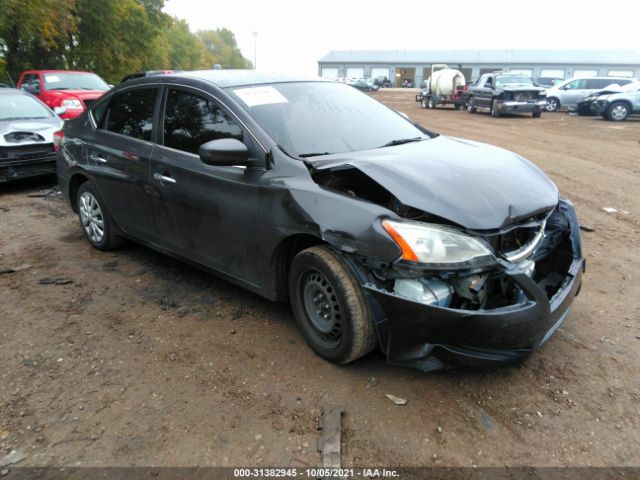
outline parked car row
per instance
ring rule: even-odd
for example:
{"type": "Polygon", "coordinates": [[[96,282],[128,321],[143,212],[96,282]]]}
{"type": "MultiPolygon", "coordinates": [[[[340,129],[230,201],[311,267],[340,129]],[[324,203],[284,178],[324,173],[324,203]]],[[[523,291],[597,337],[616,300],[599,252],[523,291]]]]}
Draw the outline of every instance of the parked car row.
{"type": "Polygon", "coordinates": [[[485,73],[471,85],[465,85],[462,73],[445,65],[434,65],[430,77],[424,81],[424,87],[416,97],[424,108],[434,108],[439,105],[452,104],[457,110],[464,104],[470,113],[475,113],[479,110],[485,110],[495,117],[508,113],[529,113],[536,118],[541,117],[543,111],[554,112],[564,107],[581,115],[600,115],[608,120],[617,121],[625,120],[631,115],[640,114],[640,80],[623,77],[603,77],[573,78],[558,82],[548,89],[540,86],[551,79],[539,78],[535,81],[525,75],[504,71],[485,73]]]}

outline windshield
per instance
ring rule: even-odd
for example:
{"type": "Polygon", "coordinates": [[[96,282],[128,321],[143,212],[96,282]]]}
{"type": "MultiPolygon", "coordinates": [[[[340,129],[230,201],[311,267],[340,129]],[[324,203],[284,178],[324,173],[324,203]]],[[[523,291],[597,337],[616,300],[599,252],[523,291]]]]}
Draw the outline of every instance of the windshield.
{"type": "Polygon", "coordinates": [[[15,120],[47,119],[52,117],[52,113],[41,103],[32,97],[24,94],[0,94],[0,121],[15,120]]]}
{"type": "Polygon", "coordinates": [[[511,75],[507,76],[498,76],[496,79],[496,86],[513,85],[533,86],[532,80],[526,76],[517,75],[511,75]]]}
{"type": "Polygon", "coordinates": [[[238,87],[228,89],[282,148],[291,155],[304,156],[349,152],[370,149],[409,139],[414,141],[429,137],[414,125],[392,110],[365,94],[347,85],[334,82],[299,82],[264,85],[256,87],[238,87]]]}
{"type": "Polygon", "coordinates": [[[45,87],[48,90],[95,90],[106,91],[110,89],[109,85],[98,76],[92,73],[75,73],[57,72],[43,75],[45,87]]]}

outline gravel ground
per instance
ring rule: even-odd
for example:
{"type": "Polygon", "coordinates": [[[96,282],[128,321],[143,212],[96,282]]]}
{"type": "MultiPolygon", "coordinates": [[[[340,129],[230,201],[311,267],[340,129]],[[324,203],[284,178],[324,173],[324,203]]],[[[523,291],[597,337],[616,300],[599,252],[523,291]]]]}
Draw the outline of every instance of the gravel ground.
{"type": "Polygon", "coordinates": [[[323,361],[306,347],[286,305],[271,303],[228,283],[133,243],[109,254],[93,250],[82,237],[77,220],[60,196],[29,197],[54,182],[51,178],[0,186],[0,269],[22,265],[25,269],[0,275],[0,457],[16,448],[28,455],[21,465],[316,466],[317,421],[323,408],[339,404],[347,410],[343,422],[343,465],[542,466],[639,466],[640,443],[640,294],[639,222],[640,218],[640,120],[620,124],[562,114],[544,114],[541,119],[519,117],[497,118],[450,109],[422,110],[413,100],[413,92],[399,90],[374,95],[434,131],[500,145],[525,156],[544,169],[576,206],[583,224],[595,230],[583,233],[587,272],[572,314],[557,335],[522,367],[493,371],[452,370],[428,374],[386,365],[380,352],[342,368],[323,361]],[[394,405],[384,394],[407,398],[407,405],[394,405]],[[606,213],[602,207],[615,207],[619,213],[606,213]]]}

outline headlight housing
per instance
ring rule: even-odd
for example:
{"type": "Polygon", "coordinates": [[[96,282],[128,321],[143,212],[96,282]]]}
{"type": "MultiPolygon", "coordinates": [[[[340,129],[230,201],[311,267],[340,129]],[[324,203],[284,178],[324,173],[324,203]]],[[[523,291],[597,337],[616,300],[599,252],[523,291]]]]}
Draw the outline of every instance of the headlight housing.
{"type": "Polygon", "coordinates": [[[489,246],[479,239],[465,234],[453,228],[433,224],[414,222],[400,222],[386,219],[382,223],[383,228],[393,239],[402,251],[401,259],[413,262],[436,269],[456,269],[491,266],[496,264],[496,259],[489,246]]]}
{"type": "Polygon", "coordinates": [[[70,99],[66,99],[68,100],[64,100],[61,102],[61,106],[66,108],[69,109],[83,109],[83,107],[82,103],[78,100],[70,99]]]}

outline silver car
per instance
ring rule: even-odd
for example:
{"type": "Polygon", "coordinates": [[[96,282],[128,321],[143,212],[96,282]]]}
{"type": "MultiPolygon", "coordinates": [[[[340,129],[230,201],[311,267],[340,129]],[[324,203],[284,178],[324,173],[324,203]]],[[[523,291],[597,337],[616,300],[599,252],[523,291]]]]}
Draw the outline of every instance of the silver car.
{"type": "Polygon", "coordinates": [[[556,111],[563,107],[576,106],[578,102],[595,92],[606,88],[614,84],[621,86],[631,83],[633,79],[621,77],[608,77],[603,77],[571,78],[555,85],[547,90],[547,101],[546,110],[550,112],[556,111]]]}
{"type": "Polygon", "coordinates": [[[636,114],[640,114],[640,81],[636,81],[624,86],[621,92],[601,95],[594,102],[594,111],[602,116],[606,119],[613,121],[622,121],[627,119],[629,115],[636,114]]]}
{"type": "Polygon", "coordinates": [[[55,173],[56,147],[54,140],[54,133],[61,130],[64,123],[57,115],[63,111],[55,112],[33,96],[20,90],[9,88],[1,88],[0,93],[0,183],[15,179],[55,173]]]}

